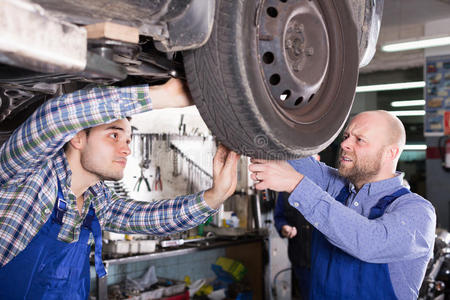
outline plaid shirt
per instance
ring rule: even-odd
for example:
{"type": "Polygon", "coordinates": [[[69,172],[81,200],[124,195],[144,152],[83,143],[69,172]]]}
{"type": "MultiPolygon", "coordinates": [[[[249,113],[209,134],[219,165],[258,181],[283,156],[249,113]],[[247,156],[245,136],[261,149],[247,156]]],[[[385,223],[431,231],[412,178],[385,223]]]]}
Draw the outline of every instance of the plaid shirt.
{"type": "Polygon", "coordinates": [[[80,130],[126,117],[136,113],[140,113],[152,109],[147,85],[138,87],[116,88],[110,87],[79,91],[50,100],[35,111],[12,135],[0,148],[0,266],[5,265],[26,247],[51,215],[57,196],[58,178],[61,184],[64,196],[70,207],[64,216],[63,223],[58,239],[65,242],[73,242],[78,240],[81,226],[92,202],[98,218],[103,229],[116,232],[154,234],[161,235],[176,231],[183,231],[200,224],[215,211],[206,204],[202,193],[149,203],[123,199],[113,192],[102,181],[91,187],[84,194],[85,200],[81,215],[77,212],[75,196],[70,189],[71,183],[71,173],[63,148],[64,144],[70,140],[80,130]]]}

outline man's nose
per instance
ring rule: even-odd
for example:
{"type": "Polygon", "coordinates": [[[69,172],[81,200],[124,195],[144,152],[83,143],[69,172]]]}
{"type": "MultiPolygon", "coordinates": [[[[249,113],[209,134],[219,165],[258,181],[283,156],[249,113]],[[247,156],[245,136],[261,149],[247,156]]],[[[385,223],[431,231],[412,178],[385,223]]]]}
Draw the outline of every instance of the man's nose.
{"type": "Polygon", "coordinates": [[[126,143],[121,147],[120,151],[127,156],[131,154],[131,150],[129,145],[130,144],[126,143]]]}
{"type": "Polygon", "coordinates": [[[347,138],[343,140],[340,145],[342,150],[347,150],[347,151],[351,149],[351,143],[350,138],[347,138]]]}

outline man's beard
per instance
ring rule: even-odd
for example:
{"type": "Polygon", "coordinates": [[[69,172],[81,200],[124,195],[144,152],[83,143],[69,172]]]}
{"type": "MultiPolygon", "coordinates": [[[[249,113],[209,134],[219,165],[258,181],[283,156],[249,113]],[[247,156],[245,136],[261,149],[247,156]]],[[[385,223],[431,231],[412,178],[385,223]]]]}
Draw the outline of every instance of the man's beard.
{"type": "Polygon", "coordinates": [[[88,155],[82,155],[81,158],[81,164],[84,169],[92,174],[96,175],[101,181],[118,181],[122,179],[123,177],[123,172],[113,172],[110,170],[106,168],[99,166],[99,164],[91,160],[92,156],[88,155]]]}
{"type": "Polygon", "coordinates": [[[339,159],[339,168],[338,170],[340,175],[348,179],[351,183],[355,184],[362,183],[368,183],[374,177],[379,174],[381,167],[381,160],[383,153],[383,148],[378,152],[374,158],[364,157],[359,159],[353,155],[349,155],[348,153],[344,154],[352,159],[353,167],[343,167],[341,158],[344,153],[341,148],[339,159]]]}

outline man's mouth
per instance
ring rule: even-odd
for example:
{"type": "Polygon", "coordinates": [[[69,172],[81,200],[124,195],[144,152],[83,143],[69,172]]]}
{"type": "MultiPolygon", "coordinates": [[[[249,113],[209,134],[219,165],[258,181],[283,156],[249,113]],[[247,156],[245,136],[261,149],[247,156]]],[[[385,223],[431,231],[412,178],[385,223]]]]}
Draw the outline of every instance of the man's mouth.
{"type": "Polygon", "coordinates": [[[125,159],[117,159],[119,160],[115,160],[114,162],[119,164],[123,166],[124,167],[126,166],[127,160],[125,159]]]}
{"type": "Polygon", "coordinates": [[[344,155],[343,155],[341,157],[341,163],[345,163],[354,161],[348,156],[344,155]]]}

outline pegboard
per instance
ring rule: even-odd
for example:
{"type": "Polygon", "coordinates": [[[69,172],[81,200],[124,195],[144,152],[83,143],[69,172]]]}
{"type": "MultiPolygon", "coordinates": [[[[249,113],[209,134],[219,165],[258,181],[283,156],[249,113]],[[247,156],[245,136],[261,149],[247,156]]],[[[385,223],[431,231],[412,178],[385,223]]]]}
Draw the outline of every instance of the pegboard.
{"type": "Polygon", "coordinates": [[[215,140],[210,136],[206,137],[196,136],[185,136],[161,134],[134,134],[131,145],[132,153],[129,158],[124,174],[123,182],[131,198],[140,201],[153,201],[163,199],[173,198],[177,196],[195,193],[212,187],[212,162],[216,149],[215,140]],[[143,176],[147,178],[150,185],[151,191],[148,191],[144,181],[142,181],[138,189],[137,183],[141,174],[141,167],[144,157],[141,151],[142,147],[142,141],[141,136],[148,136],[147,143],[149,148],[151,146],[149,157],[150,162],[148,168],[143,169],[143,176]],[[162,191],[159,186],[155,187],[157,166],[159,167],[161,177],[162,191]]]}

